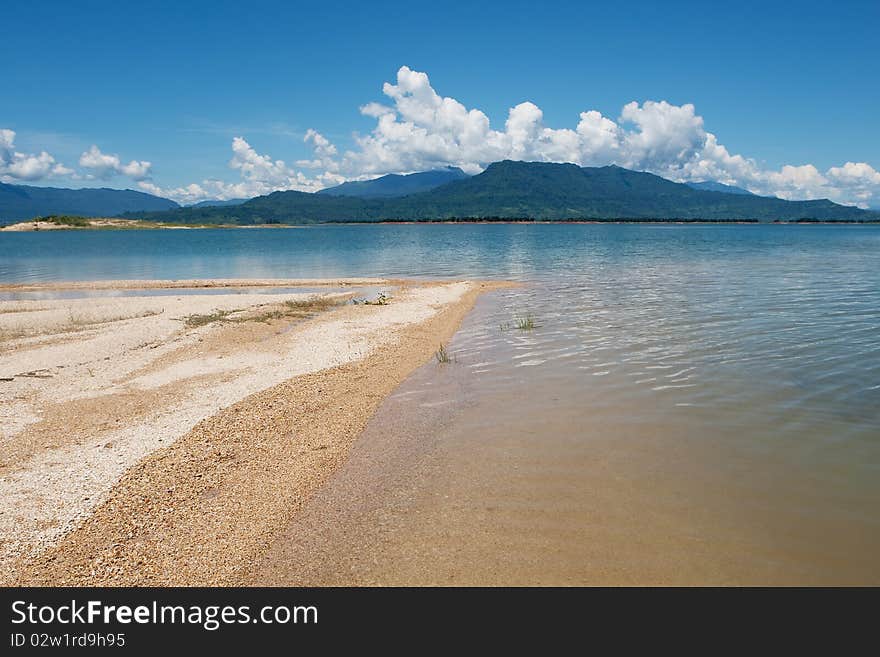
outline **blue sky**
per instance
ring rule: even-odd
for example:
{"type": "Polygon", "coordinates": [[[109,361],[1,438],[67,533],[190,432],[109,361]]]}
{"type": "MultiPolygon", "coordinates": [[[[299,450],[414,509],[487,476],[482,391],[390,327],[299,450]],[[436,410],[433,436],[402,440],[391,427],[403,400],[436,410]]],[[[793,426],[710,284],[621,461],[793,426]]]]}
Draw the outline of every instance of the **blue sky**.
{"type": "Polygon", "coordinates": [[[314,189],[338,179],[376,175],[393,169],[455,164],[478,170],[480,159],[500,153],[530,159],[567,159],[583,164],[621,163],[683,180],[711,175],[783,197],[829,196],[845,202],[880,204],[880,92],[880,2],[810,3],[607,3],[435,3],[160,2],[126,5],[107,2],[10,3],[3,9],[1,129],[6,129],[5,182],[83,186],[137,187],[169,193],[194,183],[209,197],[279,188],[314,189]],[[383,82],[400,86],[402,95],[421,93],[399,85],[401,66],[426,74],[435,93],[482,112],[504,139],[514,139],[505,127],[511,108],[527,101],[541,109],[540,119],[522,114],[534,144],[482,150],[463,146],[448,124],[421,124],[382,92],[383,82]],[[376,136],[367,152],[351,134],[371,135],[380,117],[363,115],[361,106],[377,101],[398,112],[394,123],[440,133],[429,148],[423,141],[389,144],[390,133],[376,136]],[[577,131],[580,113],[593,109],[623,129],[614,145],[591,141],[565,147],[566,133],[539,135],[541,129],[577,131]],[[711,155],[712,166],[694,164],[706,160],[706,132],[732,156],[743,155],[752,168],[711,155]],[[655,104],[647,112],[645,101],[665,101],[674,108],[692,104],[702,127],[655,104]],[[332,143],[335,154],[314,155],[315,140],[303,141],[310,128],[332,143]],[[625,105],[639,103],[635,122],[619,120],[625,105]],[[680,119],[681,134],[648,134],[680,119]],[[819,178],[807,170],[783,171],[783,165],[813,165],[819,178]],[[94,145],[98,155],[80,165],[81,157],[94,145]],[[54,163],[40,167],[36,159],[45,151],[54,163]],[[236,136],[247,145],[232,151],[236,136]],[[206,180],[240,186],[203,185],[206,180]]]}

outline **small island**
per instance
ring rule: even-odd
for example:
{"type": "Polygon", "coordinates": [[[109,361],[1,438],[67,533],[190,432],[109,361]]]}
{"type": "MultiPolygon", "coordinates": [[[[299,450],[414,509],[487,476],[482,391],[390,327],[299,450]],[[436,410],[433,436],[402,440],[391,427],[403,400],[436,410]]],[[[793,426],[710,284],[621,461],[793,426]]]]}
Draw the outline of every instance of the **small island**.
{"type": "Polygon", "coordinates": [[[110,217],[88,217],[76,215],[49,215],[0,227],[0,231],[17,232],[31,232],[65,230],[118,230],[137,229],[141,230],[164,229],[232,228],[237,226],[230,224],[213,223],[195,224],[185,224],[137,219],[129,219],[110,217]]]}

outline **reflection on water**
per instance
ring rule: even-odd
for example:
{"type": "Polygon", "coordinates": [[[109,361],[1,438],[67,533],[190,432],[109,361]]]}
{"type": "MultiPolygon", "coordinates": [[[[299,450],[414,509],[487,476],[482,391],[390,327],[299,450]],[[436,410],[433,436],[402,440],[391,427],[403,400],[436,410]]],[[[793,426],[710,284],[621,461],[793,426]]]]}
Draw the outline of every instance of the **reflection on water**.
{"type": "MultiPolygon", "coordinates": [[[[572,545],[602,535],[631,569],[647,550],[666,556],[685,550],[711,581],[770,581],[773,571],[784,581],[821,581],[804,575],[821,568],[845,581],[880,580],[880,341],[880,226],[409,225],[405,226],[330,226],[288,231],[180,231],[0,234],[0,281],[25,282],[56,279],[143,278],[401,276],[506,278],[524,281],[525,287],[501,291],[480,303],[450,346],[466,396],[435,408],[454,408],[442,433],[448,449],[427,481],[477,495],[480,477],[506,492],[495,507],[515,504],[568,523],[567,540],[551,541],[562,530],[545,521],[547,544],[574,563],[601,560],[606,553],[573,550],[572,545]],[[640,526],[650,543],[632,553],[621,547],[638,539],[640,526]],[[528,332],[515,329],[514,322],[531,313],[537,326],[528,332]],[[516,494],[529,487],[544,492],[545,508],[534,507],[541,497],[516,494]],[[549,488],[548,472],[564,478],[564,491],[549,488]],[[510,468],[532,464],[527,483],[510,468]],[[477,467],[494,459],[505,467],[477,467]]],[[[447,397],[430,394],[438,371],[434,365],[402,389],[426,409],[447,397]]],[[[604,580],[596,570],[561,570],[557,580],[629,581],[620,569],[604,580]]],[[[692,581],[686,577],[663,577],[677,567],[667,560],[650,581],[692,581]]],[[[424,518],[438,509],[421,500],[424,518]]],[[[509,522],[495,537],[515,535],[509,522]]]]}

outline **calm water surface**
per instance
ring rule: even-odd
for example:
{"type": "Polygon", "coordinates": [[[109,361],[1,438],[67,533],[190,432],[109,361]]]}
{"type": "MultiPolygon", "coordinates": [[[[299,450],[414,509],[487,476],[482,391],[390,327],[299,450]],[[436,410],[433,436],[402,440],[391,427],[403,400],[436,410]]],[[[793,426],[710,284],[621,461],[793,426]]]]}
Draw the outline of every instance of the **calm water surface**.
{"type": "MultiPolygon", "coordinates": [[[[554,515],[569,528],[545,526],[558,568],[546,581],[689,582],[684,572],[715,582],[880,581],[880,231],[876,226],[407,225],[399,226],[328,226],[302,229],[84,232],[0,234],[0,282],[141,278],[402,276],[503,278],[526,282],[522,288],[496,293],[481,301],[450,346],[459,361],[445,371],[429,366],[399,391],[428,409],[439,401],[435,391],[453,376],[457,393],[438,398],[458,401],[443,417],[444,451],[426,486],[469,491],[475,481],[495,481],[494,490],[542,518],[554,515]],[[496,466],[510,454],[529,454],[545,459],[522,458],[534,467],[525,481],[496,466]],[[586,568],[585,563],[607,562],[611,553],[621,565],[612,572],[586,568]],[[538,326],[519,332],[509,324],[530,314],[538,326]],[[674,560],[683,550],[692,556],[684,566],[674,560]],[[576,519],[559,509],[582,509],[576,519]],[[544,509],[532,498],[543,490],[544,509]],[[594,553],[572,547],[592,543],[594,553]]],[[[500,521],[496,532],[509,555],[523,528],[500,521]]],[[[524,574],[508,580],[530,582],[527,561],[493,565],[524,574]]],[[[401,521],[400,536],[423,536],[426,529],[401,521]]],[[[483,512],[462,523],[461,530],[490,522],[483,512]]]]}

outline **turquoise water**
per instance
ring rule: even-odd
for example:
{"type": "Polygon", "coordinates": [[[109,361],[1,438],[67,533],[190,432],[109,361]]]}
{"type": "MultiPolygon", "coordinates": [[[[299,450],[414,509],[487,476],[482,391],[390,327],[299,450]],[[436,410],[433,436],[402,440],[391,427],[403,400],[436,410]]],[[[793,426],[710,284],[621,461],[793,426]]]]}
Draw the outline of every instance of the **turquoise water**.
{"type": "Polygon", "coordinates": [[[488,323],[511,321],[532,312],[541,328],[530,333],[519,365],[568,367],[591,377],[616,375],[628,366],[632,389],[651,391],[678,404],[751,404],[768,395],[780,416],[807,404],[824,418],[840,421],[840,432],[876,431],[880,412],[880,226],[515,225],[353,225],[290,229],[0,233],[0,284],[64,280],[375,276],[500,278],[527,282],[526,288],[506,293],[505,309],[488,323]]]}
{"type": "MultiPolygon", "coordinates": [[[[481,276],[498,278],[614,281],[624,277],[634,282],[655,276],[658,284],[675,283],[678,275],[688,287],[729,282],[731,292],[738,292],[735,285],[767,281],[779,287],[816,283],[821,290],[832,284],[845,289],[876,289],[880,251],[880,226],[670,225],[462,225],[335,225],[290,229],[0,233],[0,283],[126,278],[379,276],[481,276]]],[[[760,289],[752,289],[749,296],[760,296],[760,289]]]]}
{"type": "MultiPolygon", "coordinates": [[[[880,226],[660,225],[359,225],[288,229],[16,233],[0,234],[0,283],[127,278],[339,277],[344,276],[464,277],[511,279],[527,283],[521,288],[497,292],[480,302],[451,345],[468,392],[457,445],[476,432],[501,436],[524,435],[534,444],[550,444],[564,434],[581,445],[617,437],[620,443],[650,442],[652,451],[625,452],[620,477],[644,478],[650,470],[657,500],[665,489],[670,499],[705,499],[711,523],[692,530],[706,537],[717,529],[718,543],[730,544],[732,536],[750,536],[750,550],[765,554],[765,568],[737,581],[768,581],[759,575],[780,568],[778,555],[801,555],[788,581],[813,581],[801,573],[850,567],[872,581],[880,581],[880,329],[880,226]],[[530,314],[538,327],[522,332],[508,325],[530,314]],[[553,434],[534,418],[554,417],[553,434]],[[736,519],[729,527],[718,529],[719,518],[736,519]]],[[[685,512],[697,519],[702,507],[685,512]]],[[[639,507],[650,508],[649,495],[639,507]]]]}

